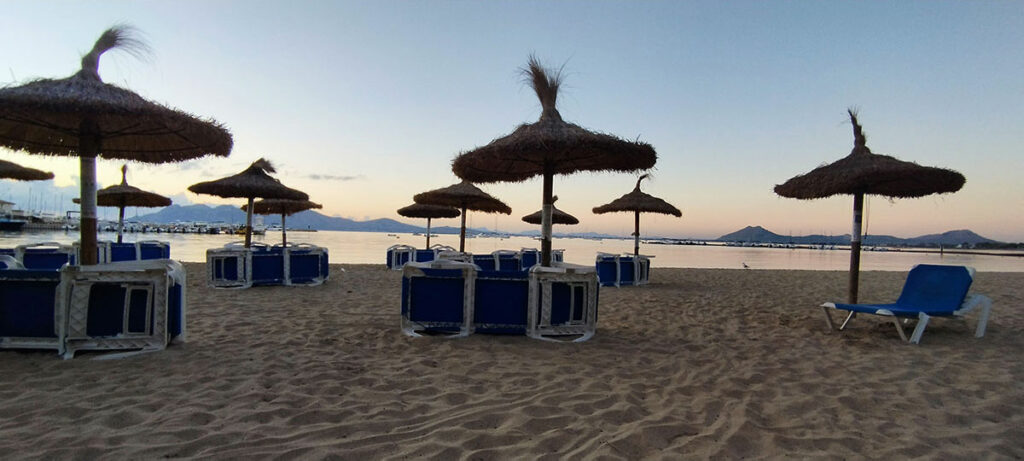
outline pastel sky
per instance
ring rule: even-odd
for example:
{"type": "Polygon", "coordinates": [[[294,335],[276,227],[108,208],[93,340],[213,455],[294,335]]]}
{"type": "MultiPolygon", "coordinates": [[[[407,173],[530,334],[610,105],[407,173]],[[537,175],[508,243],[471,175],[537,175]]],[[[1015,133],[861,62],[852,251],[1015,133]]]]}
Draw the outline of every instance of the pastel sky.
{"type": "MultiPolygon", "coordinates": [[[[780,198],[772,186],[850,153],[853,137],[844,110],[857,106],[872,151],[927,165],[954,169],[966,175],[967,185],[956,194],[892,201],[874,196],[868,203],[868,232],[906,237],[966,228],[1001,241],[1024,241],[1024,123],[1024,2],[824,2],[428,1],[306,2],[202,1],[6,2],[0,20],[0,85],[15,85],[37,77],[68,77],[105,27],[124,22],[137,27],[154,52],[144,61],[116,51],[104,56],[99,70],[104,81],[132,89],[147,98],[224,123],[236,141],[231,157],[164,165],[130,164],[129,183],[176,198],[176,203],[240,203],[184,192],[187,185],[236,173],[262,155],[278,165],[281,182],[307,192],[328,214],[361,220],[386,217],[423,225],[397,216],[394,210],[412,203],[413,194],[458,182],[449,165],[456,154],[486,143],[538,118],[541,106],[518,72],[532,52],[548,65],[564,67],[566,77],[558,108],[565,119],[591,129],[653,144],[660,158],[644,190],[681,208],[683,217],[644,215],[643,234],[710,239],[748,225],[760,225],[782,234],[849,233],[852,201],[848,195],[813,201],[780,198]]],[[[629,234],[633,218],[628,214],[593,215],[590,210],[633,189],[635,174],[586,173],[555,178],[558,207],[581,218],[574,230],[629,234]]],[[[532,227],[519,218],[540,208],[542,184],[536,179],[522,183],[481,186],[513,207],[512,216],[469,213],[471,225],[518,232],[532,227]]],[[[78,167],[76,159],[39,157],[1,150],[0,158],[55,172],[57,186],[75,185],[78,167]]],[[[120,162],[98,161],[101,185],[118,183],[120,162]]]]}

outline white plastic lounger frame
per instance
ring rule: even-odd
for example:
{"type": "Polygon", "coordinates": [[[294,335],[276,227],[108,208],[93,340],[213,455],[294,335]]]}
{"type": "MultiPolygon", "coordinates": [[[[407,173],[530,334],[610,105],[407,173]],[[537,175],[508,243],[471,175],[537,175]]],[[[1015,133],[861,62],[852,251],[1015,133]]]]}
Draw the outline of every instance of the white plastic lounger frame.
{"type": "MultiPolygon", "coordinates": [[[[583,342],[595,335],[597,315],[597,297],[600,284],[594,267],[576,265],[556,262],[554,267],[544,267],[539,264],[530,269],[529,300],[527,318],[527,336],[536,339],[564,342],[556,337],[577,336],[572,342],[583,342]],[[570,309],[575,309],[576,288],[583,288],[585,299],[582,306],[581,319],[560,325],[551,325],[552,309],[552,283],[568,283],[570,288],[570,309]]],[[[570,320],[575,316],[570,313],[570,320]]]]}
{"type": "Polygon", "coordinates": [[[219,288],[246,289],[252,285],[252,251],[244,247],[244,242],[231,242],[220,248],[207,249],[207,280],[210,287],[219,288]],[[223,274],[226,260],[237,259],[235,280],[216,277],[217,269],[223,274]]]}
{"type": "Polygon", "coordinates": [[[495,269],[496,271],[509,270],[508,268],[502,269],[501,264],[501,256],[515,256],[515,269],[518,270],[520,263],[520,252],[511,250],[497,250],[490,253],[494,260],[495,269]]]}
{"type": "Polygon", "coordinates": [[[399,264],[401,255],[407,255],[407,262],[415,262],[416,248],[410,245],[396,244],[388,248],[386,252],[391,254],[389,264],[391,270],[400,271],[405,264],[399,264]]]}
{"type": "Polygon", "coordinates": [[[60,253],[71,254],[75,255],[76,259],[78,254],[77,247],[73,247],[69,245],[61,244],[57,242],[39,242],[41,243],[36,243],[20,245],[15,248],[15,257],[19,262],[24,263],[24,256],[27,249],[32,249],[52,247],[58,249],[60,253]]]}
{"type": "MultiPolygon", "coordinates": [[[[295,244],[289,243],[283,248],[284,262],[284,284],[289,286],[293,285],[291,278],[291,251],[300,251],[312,253],[321,256],[325,253],[325,248],[306,243],[297,243],[295,244]]],[[[308,283],[302,283],[297,285],[311,286],[322,285],[329,277],[329,272],[326,274],[321,274],[308,283]]],[[[279,244],[274,247],[280,247],[279,244]]]]}
{"type": "Polygon", "coordinates": [[[616,276],[614,284],[615,287],[620,287],[622,280],[622,273],[621,258],[633,258],[635,262],[633,265],[633,281],[632,285],[646,285],[649,281],[649,275],[650,259],[655,256],[626,254],[614,254],[598,252],[596,258],[596,262],[599,263],[606,258],[613,258],[615,263],[616,271],[616,276]]]}
{"type": "Polygon", "coordinates": [[[455,262],[460,262],[472,264],[473,260],[473,254],[466,252],[460,252],[456,250],[443,250],[435,252],[435,256],[436,260],[445,260],[455,262]]]}
{"type": "Polygon", "coordinates": [[[22,263],[14,257],[9,255],[0,255],[0,263],[4,264],[7,269],[14,270],[25,269],[22,263]]]}
{"type": "MultiPolygon", "coordinates": [[[[975,338],[983,338],[992,307],[991,299],[986,296],[978,294],[967,294],[960,308],[952,312],[952,317],[966,320],[966,315],[974,309],[980,307],[981,311],[977,320],[975,331],[975,338]]],[[[894,315],[891,311],[881,309],[876,311],[875,315],[891,317],[894,325],[902,341],[914,344],[919,344],[924,331],[932,317],[922,312],[918,314],[917,323],[909,339],[901,322],[901,318],[894,315]]],[[[832,302],[825,302],[821,306],[826,316],[826,321],[830,330],[843,331],[852,319],[856,317],[857,312],[851,310],[840,326],[836,328],[829,309],[837,309],[836,304],[832,302]]],[[[976,271],[974,267],[965,267],[973,280],[976,271]]],[[[904,324],[912,320],[908,318],[902,318],[904,324]]]]}
{"type": "Polygon", "coordinates": [[[186,276],[184,268],[176,261],[164,259],[160,260],[130,261],[88,266],[65,266],[62,270],[60,296],[67,307],[67,317],[58,325],[59,335],[65,338],[63,357],[68,360],[79,350],[113,350],[140,349],[150,351],[164,349],[169,341],[168,308],[171,287],[176,284],[181,285],[181,332],[178,339],[183,342],[186,338],[186,276]],[[91,287],[99,283],[120,283],[126,289],[123,333],[115,337],[92,338],[87,334],[88,312],[91,287]],[[146,296],[147,303],[145,328],[141,331],[128,331],[129,309],[134,296],[146,296]]]}
{"type": "MultiPolygon", "coordinates": [[[[104,264],[110,262],[111,258],[111,241],[97,241],[97,264],[104,264]]],[[[72,245],[76,262],[81,260],[81,241],[75,241],[72,245]]]]}
{"type": "Polygon", "coordinates": [[[470,336],[474,329],[473,317],[477,266],[469,263],[439,259],[434,261],[421,263],[413,262],[405,264],[403,271],[403,278],[410,278],[410,285],[407,296],[411,298],[412,294],[411,278],[427,276],[421,269],[457,269],[462,271],[462,277],[464,281],[463,294],[463,320],[462,324],[435,322],[427,323],[412,321],[405,313],[401,317],[401,328],[406,335],[417,337],[424,336],[416,332],[433,327],[450,328],[458,327],[460,332],[445,336],[453,338],[470,336]]]}

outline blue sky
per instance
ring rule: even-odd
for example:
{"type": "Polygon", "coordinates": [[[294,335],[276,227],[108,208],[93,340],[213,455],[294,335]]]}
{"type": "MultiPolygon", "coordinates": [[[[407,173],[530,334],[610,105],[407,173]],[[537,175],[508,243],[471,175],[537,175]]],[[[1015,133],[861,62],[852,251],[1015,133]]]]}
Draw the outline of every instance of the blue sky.
{"type": "MultiPolygon", "coordinates": [[[[7,2],[0,23],[0,84],[16,84],[36,77],[64,77],[76,71],[79,59],[105,28],[120,21],[138,27],[154,52],[145,61],[113,52],[101,60],[100,76],[152,99],[226,124],[235,136],[235,149],[228,159],[203,159],[175,165],[130,165],[129,182],[174,197],[178,203],[235,203],[184,192],[189,184],[235,173],[262,155],[277,163],[283,183],[307,191],[329,214],[361,219],[397,216],[393,210],[409,204],[413,194],[457,182],[449,167],[454,155],[485,143],[539,117],[540,105],[517,72],[532,52],[549,65],[564,66],[567,79],[558,103],[563,118],[588,128],[653,144],[660,156],[652,180],[643,189],[678,206],[684,217],[644,216],[644,233],[681,237],[715,237],[750,224],[792,234],[849,232],[852,198],[843,196],[809,202],[782,198],[772,192],[773,185],[849,154],[853,140],[845,109],[858,106],[871,149],[922,164],[957,169],[967,177],[965,188],[956,194],[892,201],[876,197],[869,201],[868,232],[909,236],[966,228],[999,240],[1024,241],[1024,188],[1019,186],[1024,142],[1024,2],[441,2],[192,2],[32,2],[7,2]]],[[[589,210],[632,190],[635,175],[586,173],[555,178],[558,207],[581,218],[577,230],[629,234],[633,221],[627,214],[594,216],[589,210]]],[[[540,208],[540,181],[482,186],[512,206],[512,216],[469,214],[472,225],[516,231],[531,227],[518,219],[540,208]]],[[[55,171],[57,185],[74,185],[78,162],[71,159],[30,156],[4,150],[0,158],[55,171]]],[[[98,177],[103,185],[118,182],[120,163],[100,160],[98,177]]],[[[15,186],[0,184],[0,199],[8,199],[15,186]]]]}

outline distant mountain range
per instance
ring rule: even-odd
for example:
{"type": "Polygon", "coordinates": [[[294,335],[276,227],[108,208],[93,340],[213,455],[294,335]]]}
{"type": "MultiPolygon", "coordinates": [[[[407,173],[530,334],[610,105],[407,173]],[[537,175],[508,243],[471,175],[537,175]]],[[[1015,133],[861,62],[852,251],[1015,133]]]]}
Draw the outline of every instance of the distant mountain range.
{"type": "MultiPolygon", "coordinates": [[[[985,238],[969,230],[955,230],[939,234],[932,234],[909,238],[902,238],[886,235],[868,235],[863,237],[863,244],[870,245],[942,246],[989,244],[1001,243],[994,240],[985,238]]],[[[717,241],[731,242],[814,244],[834,245],[839,244],[850,244],[850,234],[824,236],[822,235],[790,236],[776,234],[760,226],[748,226],[743,229],[719,237],[717,241]]]]}
{"type": "MultiPolygon", "coordinates": [[[[294,229],[402,233],[425,232],[425,227],[410,225],[386,218],[362,221],[327,216],[313,210],[307,210],[287,217],[287,227],[294,229]]],[[[246,214],[237,207],[228,205],[213,206],[203,205],[171,205],[151,214],[135,217],[132,221],[155,223],[194,222],[223,222],[231,224],[244,224],[246,214]]],[[[902,238],[885,235],[869,235],[864,238],[864,245],[949,246],[960,245],[995,244],[1000,242],[985,238],[969,230],[957,230],[938,234],[927,235],[911,238],[902,238]]],[[[777,234],[758,226],[749,226],[735,232],[724,235],[715,240],[725,242],[787,243],[812,245],[823,244],[849,244],[850,234],[791,236],[777,234]]],[[[567,233],[554,233],[558,237],[603,238],[624,238],[620,236],[590,232],[567,233]]],[[[459,227],[441,226],[431,228],[431,232],[441,234],[458,234],[459,227]]],[[[280,225],[280,215],[264,216],[264,225],[280,225]]],[[[485,228],[466,229],[470,234],[492,234],[499,233],[485,228]]],[[[526,236],[539,236],[539,229],[512,234],[526,236]]]]}

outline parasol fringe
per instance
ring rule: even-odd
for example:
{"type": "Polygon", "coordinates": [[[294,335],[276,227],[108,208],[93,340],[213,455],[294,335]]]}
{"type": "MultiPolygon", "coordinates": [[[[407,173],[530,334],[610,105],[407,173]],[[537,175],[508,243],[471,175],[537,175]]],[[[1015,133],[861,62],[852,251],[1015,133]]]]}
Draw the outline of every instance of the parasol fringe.
{"type": "Polygon", "coordinates": [[[855,147],[866,148],[866,137],[863,132],[862,128],[857,119],[857,111],[853,109],[848,109],[848,113],[850,117],[851,122],[853,125],[853,129],[855,140],[855,147]]]}
{"type": "Polygon", "coordinates": [[[561,118],[556,109],[556,104],[559,88],[562,83],[563,78],[561,69],[553,73],[549,70],[545,69],[533,54],[529,58],[527,67],[522,70],[540,100],[543,109],[542,118],[546,115],[558,115],[559,120],[561,118]]]}
{"type": "Polygon", "coordinates": [[[261,158],[254,162],[250,167],[254,167],[259,168],[263,170],[268,173],[276,173],[276,169],[273,166],[270,161],[265,159],[261,157],[261,158]]]}
{"type": "Polygon", "coordinates": [[[98,68],[100,56],[107,51],[117,49],[124,51],[137,58],[142,58],[150,53],[150,48],[144,41],[137,37],[138,31],[130,25],[118,24],[106,30],[95,43],[91,51],[82,58],[80,74],[99,80],[98,68]]]}
{"type": "Polygon", "coordinates": [[[645,173],[639,177],[636,183],[635,189],[633,190],[639,191],[640,189],[640,184],[642,180],[646,179],[651,177],[650,173],[645,173]]]}

